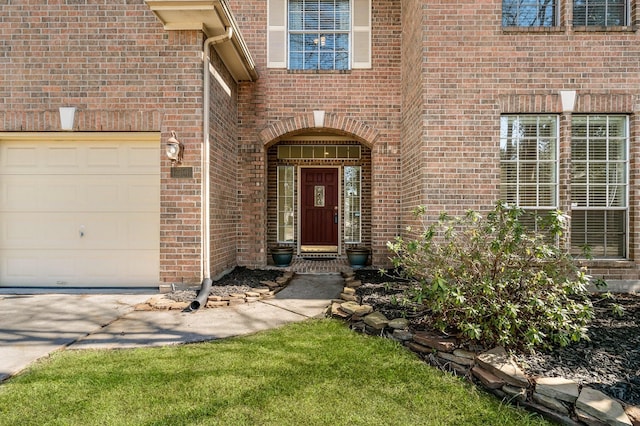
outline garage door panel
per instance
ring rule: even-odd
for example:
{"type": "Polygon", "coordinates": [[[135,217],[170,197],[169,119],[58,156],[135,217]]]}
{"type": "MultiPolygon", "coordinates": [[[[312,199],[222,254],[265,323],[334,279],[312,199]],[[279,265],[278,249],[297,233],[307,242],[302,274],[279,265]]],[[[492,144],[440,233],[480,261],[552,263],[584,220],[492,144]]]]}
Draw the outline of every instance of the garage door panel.
{"type": "Polygon", "coordinates": [[[160,199],[159,176],[135,175],[105,176],[95,175],[76,177],[53,175],[35,176],[13,175],[3,176],[0,185],[3,194],[0,200],[0,211],[12,211],[17,212],[34,210],[43,211],[71,212],[76,211],[120,211],[157,212],[160,199]]]}
{"type": "Polygon", "coordinates": [[[34,249],[62,247],[72,245],[78,234],[74,220],[65,215],[57,214],[23,213],[0,214],[2,222],[3,231],[0,235],[0,247],[5,248],[9,247],[19,249],[33,248],[34,249]]]}
{"type": "Polygon", "coordinates": [[[142,171],[151,171],[157,168],[158,159],[157,161],[158,151],[156,147],[129,147],[127,157],[127,166],[135,168],[142,171]]]}
{"type": "Polygon", "coordinates": [[[51,148],[47,148],[44,153],[38,152],[43,156],[45,164],[49,167],[56,167],[58,168],[63,167],[71,169],[75,168],[79,160],[78,147],[53,147],[51,148]]]}
{"type": "MultiPolygon", "coordinates": [[[[65,251],[56,254],[46,251],[25,252],[22,256],[16,256],[4,261],[0,273],[0,282],[20,282],[22,286],[41,287],[62,287],[117,286],[150,286],[157,285],[158,280],[159,262],[156,251],[125,251],[99,252],[87,251],[79,255],[73,251],[65,251]]],[[[0,249],[0,258],[6,259],[5,253],[0,249]]]]}
{"type": "Polygon", "coordinates": [[[36,146],[19,146],[8,146],[1,151],[0,160],[1,158],[3,168],[7,170],[16,169],[26,169],[36,167],[38,163],[38,151],[36,146]]]}
{"type": "Polygon", "coordinates": [[[158,142],[154,141],[150,144],[143,141],[128,141],[123,138],[116,141],[83,141],[77,144],[62,142],[52,142],[48,145],[44,142],[4,141],[0,145],[0,164],[4,170],[3,174],[33,174],[33,169],[37,169],[38,174],[82,174],[86,175],[95,174],[109,175],[126,174],[158,174],[160,156],[158,142]]]}
{"type": "MultiPolygon", "coordinates": [[[[156,286],[159,280],[160,212],[160,141],[148,135],[148,140],[127,140],[125,135],[118,135],[112,140],[93,141],[90,134],[85,139],[66,141],[51,141],[46,136],[34,141],[12,141],[0,139],[0,213],[0,286],[156,286]]],[[[80,137],[74,133],[69,138],[80,137]]]]}
{"type": "Polygon", "coordinates": [[[42,249],[53,250],[64,249],[85,250],[106,249],[113,250],[118,248],[127,249],[144,249],[152,247],[159,247],[159,216],[150,217],[147,213],[99,213],[89,214],[85,213],[72,216],[60,213],[12,213],[0,215],[2,223],[2,231],[0,235],[0,247],[11,247],[17,249],[42,249]]]}

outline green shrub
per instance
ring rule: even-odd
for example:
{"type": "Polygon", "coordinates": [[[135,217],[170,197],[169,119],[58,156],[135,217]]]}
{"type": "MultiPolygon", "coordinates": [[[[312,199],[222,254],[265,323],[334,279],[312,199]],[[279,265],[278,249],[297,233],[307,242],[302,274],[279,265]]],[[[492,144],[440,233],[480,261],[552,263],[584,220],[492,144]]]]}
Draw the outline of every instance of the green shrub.
{"type": "Polygon", "coordinates": [[[444,212],[434,224],[427,225],[424,220],[426,210],[424,206],[417,208],[413,213],[423,221],[423,228],[418,232],[408,229],[413,238],[398,237],[387,245],[394,254],[393,263],[406,277],[417,281],[418,285],[413,297],[428,308],[423,320],[430,326],[474,340],[486,345],[500,345],[513,348],[525,348],[563,346],[586,337],[586,325],[594,317],[586,286],[590,280],[584,270],[579,269],[567,251],[562,249],[562,239],[567,226],[567,217],[557,210],[544,219],[537,218],[538,232],[529,231],[521,223],[522,209],[499,202],[485,217],[472,210],[462,217],[450,217],[444,212]]]}

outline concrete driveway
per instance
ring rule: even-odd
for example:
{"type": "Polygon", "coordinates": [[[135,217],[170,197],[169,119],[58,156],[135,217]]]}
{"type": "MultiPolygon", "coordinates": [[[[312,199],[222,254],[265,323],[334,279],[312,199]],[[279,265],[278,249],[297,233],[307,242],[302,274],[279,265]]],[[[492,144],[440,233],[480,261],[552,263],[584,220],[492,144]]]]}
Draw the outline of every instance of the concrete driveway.
{"type": "Polygon", "coordinates": [[[104,326],[133,311],[135,305],[148,299],[152,294],[58,294],[0,294],[0,381],[17,373],[36,360],[56,350],[66,347],[79,339],[99,330],[104,326]]]}
{"type": "Polygon", "coordinates": [[[203,309],[189,313],[177,311],[134,311],[135,305],[146,301],[153,293],[139,294],[0,294],[0,381],[16,374],[38,359],[60,349],[107,349],[167,345],[210,340],[253,333],[313,317],[323,316],[332,299],[338,297],[344,285],[342,277],[337,274],[296,275],[289,285],[272,299],[231,307],[212,309],[203,309]]]}

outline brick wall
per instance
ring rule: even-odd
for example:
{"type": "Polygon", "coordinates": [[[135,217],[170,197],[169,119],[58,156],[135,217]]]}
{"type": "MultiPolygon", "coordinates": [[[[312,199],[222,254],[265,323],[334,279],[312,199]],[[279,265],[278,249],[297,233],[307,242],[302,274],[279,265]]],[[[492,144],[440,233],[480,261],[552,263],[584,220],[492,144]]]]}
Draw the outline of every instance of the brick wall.
{"type": "Polygon", "coordinates": [[[371,229],[375,261],[383,261],[387,256],[385,243],[399,231],[400,168],[399,157],[400,125],[400,55],[401,33],[399,4],[394,1],[374,1],[372,13],[373,31],[373,68],[369,70],[355,70],[345,73],[308,73],[266,68],[266,1],[229,1],[237,19],[239,26],[256,63],[260,78],[255,84],[241,84],[239,90],[239,116],[240,168],[242,175],[240,179],[239,199],[241,214],[241,227],[238,251],[238,263],[248,265],[266,264],[267,235],[266,198],[267,169],[265,145],[275,141],[260,139],[260,133],[275,123],[290,121],[292,133],[304,130],[299,124],[306,121],[313,110],[326,111],[335,121],[321,130],[329,133],[350,134],[344,123],[349,121],[374,129],[376,140],[355,138],[371,148],[372,172],[372,220],[371,229]]]}
{"type": "MultiPolygon", "coordinates": [[[[614,31],[578,31],[571,28],[571,7],[562,6],[561,27],[548,30],[501,29],[501,0],[483,1],[457,0],[447,1],[425,0],[421,11],[422,23],[414,15],[416,8],[404,9],[405,34],[413,34],[417,25],[422,25],[423,55],[422,79],[425,87],[422,150],[425,155],[421,175],[427,187],[424,196],[432,218],[442,210],[459,213],[469,208],[486,209],[499,197],[499,120],[502,113],[562,113],[559,90],[576,90],[578,95],[575,113],[630,113],[631,127],[630,196],[631,258],[639,252],[637,170],[639,136],[638,119],[640,92],[640,33],[634,28],[618,28],[614,31]]],[[[568,172],[570,168],[569,132],[570,114],[561,116],[561,196],[560,207],[566,211],[570,209],[568,172]]],[[[615,267],[632,270],[632,274],[622,272],[616,275],[639,278],[634,262],[617,262],[615,267]]],[[[403,148],[415,150],[413,144],[417,138],[413,136],[403,140],[403,148]]],[[[405,47],[403,58],[412,59],[411,52],[405,47]]],[[[637,11],[634,7],[632,21],[638,21],[637,11]]],[[[611,271],[611,265],[597,269],[611,271]]],[[[402,129],[409,134],[407,122],[402,129]]],[[[412,65],[408,59],[403,65],[412,65]]],[[[414,102],[403,105],[414,106],[414,102]]]]}
{"type": "Polygon", "coordinates": [[[425,134],[423,128],[427,120],[423,120],[426,99],[424,94],[422,77],[424,65],[423,60],[423,36],[425,15],[423,11],[423,4],[419,2],[404,1],[402,5],[403,9],[402,18],[403,37],[402,50],[402,98],[403,102],[402,115],[402,144],[401,148],[402,186],[401,210],[403,218],[403,224],[408,225],[413,223],[413,216],[409,213],[417,206],[428,202],[428,194],[425,187],[426,181],[422,171],[425,163],[444,158],[444,152],[431,152],[428,156],[425,148],[429,145],[424,140],[425,134]]]}
{"type": "Polygon", "coordinates": [[[210,160],[211,180],[210,184],[211,194],[211,270],[214,277],[222,272],[233,268],[236,264],[237,235],[238,227],[239,210],[237,201],[238,183],[237,108],[237,86],[220,61],[214,54],[212,60],[223,82],[211,77],[210,114],[210,139],[211,151],[210,160]],[[230,95],[226,92],[230,88],[230,95]]]}
{"type": "MultiPolygon", "coordinates": [[[[167,32],[142,0],[115,2],[110,0],[62,1],[22,0],[0,4],[0,100],[0,131],[59,131],[58,106],[77,106],[75,131],[160,131],[164,143],[173,129],[186,147],[183,166],[193,167],[193,179],[170,179],[170,164],[161,148],[161,263],[160,280],[167,282],[199,282],[201,273],[200,254],[201,224],[200,211],[202,124],[202,33],[197,31],[167,32]]],[[[218,62],[216,67],[233,89],[232,98],[221,94],[214,81],[212,88],[213,188],[212,195],[214,230],[223,236],[214,246],[213,273],[234,264],[235,248],[231,235],[235,226],[236,165],[235,160],[235,86],[218,62]]]]}

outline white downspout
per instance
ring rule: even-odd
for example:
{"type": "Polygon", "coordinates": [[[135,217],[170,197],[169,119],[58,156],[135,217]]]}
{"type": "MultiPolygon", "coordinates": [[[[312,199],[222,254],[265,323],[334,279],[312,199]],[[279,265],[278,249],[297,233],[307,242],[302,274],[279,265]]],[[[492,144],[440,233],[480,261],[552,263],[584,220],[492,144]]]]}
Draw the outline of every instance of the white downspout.
{"type": "Polygon", "coordinates": [[[203,143],[201,165],[202,183],[201,206],[201,214],[202,220],[201,224],[202,234],[201,267],[203,278],[200,290],[195,300],[190,303],[189,310],[194,311],[198,309],[205,304],[212,285],[210,262],[211,255],[210,228],[210,152],[209,129],[210,74],[209,70],[210,62],[209,51],[211,46],[217,44],[231,40],[233,33],[232,27],[228,27],[225,34],[207,38],[204,43],[203,52],[203,143]]]}
{"type": "Polygon", "coordinates": [[[231,40],[233,33],[232,27],[228,27],[225,34],[220,35],[207,38],[204,43],[203,56],[203,144],[202,171],[203,180],[202,191],[202,222],[203,239],[202,250],[203,274],[205,279],[210,278],[210,257],[211,253],[210,240],[210,142],[209,138],[210,92],[210,74],[209,70],[210,62],[210,58],[209,54],[211,46],[217,44],[231,40]]]}

